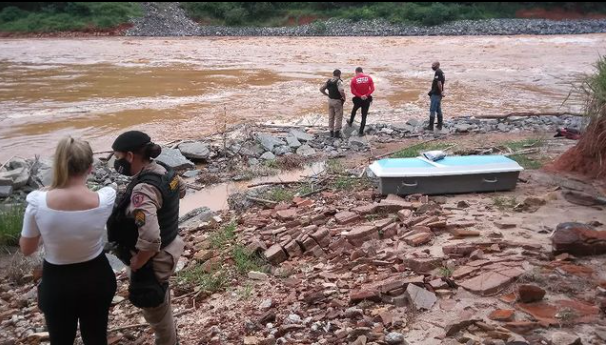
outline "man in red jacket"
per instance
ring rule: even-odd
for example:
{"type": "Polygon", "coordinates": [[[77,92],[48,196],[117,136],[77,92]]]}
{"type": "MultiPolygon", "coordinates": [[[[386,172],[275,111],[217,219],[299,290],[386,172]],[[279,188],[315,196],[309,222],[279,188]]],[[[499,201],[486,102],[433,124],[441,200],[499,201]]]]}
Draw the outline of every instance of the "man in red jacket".
{"type": "Polygon", "coordinates": [[[348,125],[352,126],[357,110],[361,108],[362,119],[359,131],[359,136],[363,135],[369,108],[373,100],[371,96],[375,89],[373,80],[369,75],[363,74],[363,68],[359,67],[355,70],[356,74],[351,83],[351,91],[354,96],[352,102],[353,100],[354,105],[348,125]]]}

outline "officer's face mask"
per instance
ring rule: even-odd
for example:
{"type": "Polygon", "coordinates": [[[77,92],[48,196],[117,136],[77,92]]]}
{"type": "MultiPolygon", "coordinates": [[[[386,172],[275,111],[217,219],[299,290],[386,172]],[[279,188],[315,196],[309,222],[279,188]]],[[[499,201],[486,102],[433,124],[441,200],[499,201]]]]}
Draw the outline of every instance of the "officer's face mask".
{"type": "Polygon", "coordinates": [[[114,162],[114,167],[116,171],[120,174],[127,176],[133,176],[132,172],[131,163],[127,158],[128,156],[128,152],[126,155],[121,158],[117,158],[114,162]]]}

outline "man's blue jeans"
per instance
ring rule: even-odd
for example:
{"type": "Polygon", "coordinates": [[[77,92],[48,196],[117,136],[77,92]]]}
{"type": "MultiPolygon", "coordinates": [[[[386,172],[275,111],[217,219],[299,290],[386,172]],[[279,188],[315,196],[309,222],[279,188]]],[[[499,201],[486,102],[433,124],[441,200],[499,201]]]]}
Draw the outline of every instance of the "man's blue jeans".
{"type": "Polygon", "coordinates": [[[442,96],[440,95],[431,95],[430,98],[430,119],[429,128],[433,128],[435,120],[435,115],[437,112],[438,118],[438,125],[437,123],[438,128],[442,128],[443,122],[443,117],[441,108],[441,104],[442,96]]]}

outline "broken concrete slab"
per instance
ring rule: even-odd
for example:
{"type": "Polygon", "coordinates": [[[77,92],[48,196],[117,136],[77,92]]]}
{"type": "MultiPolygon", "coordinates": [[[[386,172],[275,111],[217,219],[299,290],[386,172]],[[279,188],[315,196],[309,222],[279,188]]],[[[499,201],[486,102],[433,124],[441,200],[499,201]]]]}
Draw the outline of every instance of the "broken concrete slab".
{"type": "Polygon", "coordinates": [[[288,257],[286,253],[280,244],[275,244],[272,246],[267,250],[266,250],[264,254],[268,261],[275,265],[280,263],[283,262],[288,259],[288,257]]]}
{"type": "Polygon", "coordinates": [[[460,244],[446,245],[442,247],[443,254],[452,257],[464,257],[468,256],[476,250],[478,248],[474,245],[466,244],[462,243],[464,244],[460,244]]]}
{"type": "Polygon", "coordinates": [[[335,219],[338,223],[343,225],[347,224],[351,224],[356,222],[360,220],[360,219],[359,215],[353,212],[347,211],[342,212],[338,213],[335,215],[335,219]]]}
{"type": "Polygon", "coordinates": [[[471,292],[484,296],[492,295],[496,294],[502,290],[508,285],[514,281],[515,277],[511,277],[500,273],[491,271],[492,272],[486,272],[460,283],[460,286],[471,292]]]}
{"type": "Polygon", "coordinates": [[[417,274],[427,274],[436,269],[441,267],[442,265],[443,258],[431,257],[425,258],[408,258],[404,260],[404,264],[417,274]]]}
{"type": "Polygon", "coordinates": [[[380,302],[381,300],[381,295],[379,291],[375,289],[358,289],[360,290],[355,290],[350,293],[350,302],[353,303],[358,303],[365,300],[380,302]]]}
{"type": "Polygon", "coordinates": [[[355,246],[359,246],[363,243],[368,240],[375,239],[380,239],[378,229],[375,225],[364,225],[356,227],[346,235],[348,241],[355,246]]]}
{"type": "Polygon", "coordinates": [[[420,227],[418,228],[413,228],[413,231],[405,235],[403,239],[408,245],[415,247],[423,245],[428,243],[435,237],[431,231],[428,227],[420,227]]]}
{"type": "Polygon", "coordinates": [[[287,209],[285,210],[281,210],[276,213],[277,218],[282,221],[290,221],[295,219],[297,215],[297,209],[287,209]]]}
{"type": "Polygon", "coordinates": [[[410,303],[418,310],[430,310],[437,300],[437,298],[434,293],[414,285],[409,284],[406,290],[406,294],[408,298],[410,303]]]}
{"type": "Polygon", "coordinates": [[[377,204],[367,204],[369,205],[360,206],[352,209],[352,212],[356,213],[362,216],[375,213],[377,208],[377,204]]]}

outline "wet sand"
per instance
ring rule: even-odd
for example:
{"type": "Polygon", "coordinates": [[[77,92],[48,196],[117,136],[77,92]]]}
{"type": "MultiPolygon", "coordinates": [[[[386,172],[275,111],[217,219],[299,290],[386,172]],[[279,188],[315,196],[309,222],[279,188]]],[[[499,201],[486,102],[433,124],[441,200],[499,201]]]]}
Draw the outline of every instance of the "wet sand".
{"type": "Polygon", "coordinates": [[[124,129],[141,129],[148,132],[159,142],[182,138],[201,138],[217,129],[225,115],[230,123],[255,122],[283,122],[323,123],[325,100],[317,90],[335,68],[342,68],[347,84],[358,64],[374,77],[377,89],[368,122],[401,122],[411,118],[425,118],[428,100],[427,93],[432,77],[430,62],[440,59],[447,78],[446,93],[443,106],[446,116],[493,114],[526,111],[546,112],[579,111],[579,105],[561,104],[571,90],[571,84],[588,71],[601,54],[606,54],[606,34],[565,36],[461,37],[269,38],[185,38],[158,39],[110,38],[88,39],[0,39],[0,162],[16,155],[26,157],[50,155],[59,137],[70,134],[90,140],[96,150],[106,150],[114,137],[124,129]]]}

